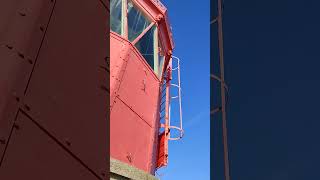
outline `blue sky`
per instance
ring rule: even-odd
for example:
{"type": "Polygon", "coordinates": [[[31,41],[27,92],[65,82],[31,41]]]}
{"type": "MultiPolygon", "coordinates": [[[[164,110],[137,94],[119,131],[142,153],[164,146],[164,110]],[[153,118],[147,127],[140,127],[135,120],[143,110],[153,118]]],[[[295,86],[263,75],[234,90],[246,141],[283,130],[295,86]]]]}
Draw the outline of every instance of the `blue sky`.
{"type": "MultiPolygon", "coordinates": [[[[210,179],[210,117],[209,113],[210,109],[210,59],[210,16],[210,11],[209,0],[204,0],[200,3],[197,1],[184,2],[176,0],[162,0],[163,4],[168,8],[170,21],[172,26],[175,45],[175,49],[173,54],[181,59],[182,106],[183,112],[185,135],[183,139],[179,141],[169,141],[169,162],[168,166],[163,168],[158,171],[159,177],[163,180],[206,180],[210,179]]],[[[172,110],[173,115],[172,117],[173,121],[177,121],[177,108],[176,111],[172,110]]]]}

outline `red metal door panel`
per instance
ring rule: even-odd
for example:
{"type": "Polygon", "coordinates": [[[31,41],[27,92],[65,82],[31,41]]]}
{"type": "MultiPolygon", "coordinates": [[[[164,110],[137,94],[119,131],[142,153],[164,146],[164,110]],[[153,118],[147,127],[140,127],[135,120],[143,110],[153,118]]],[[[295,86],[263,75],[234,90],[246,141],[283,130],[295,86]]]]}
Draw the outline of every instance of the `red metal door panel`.
{"type": "Polygon", "coordinates": [[[120,100],[117,97],[112,111],[110,115],[110,145],[110,153],[111,157],[125,162],[145,171],[150,172],[150,164],[151,156],[150,151],[152,144],[151,138],[152,130],[142,119],[120,100]]]}
{"type": "Polygon", "coordinates": [[[110,56],[110,67],[111,71],[110,78],[110,93],[111,99],[110,101],[111,109],[114,102],[122,79],[124,74],[127,63],[128,58],[126,57],[128,56],[129,44],[128,42],[118,35],[113,33],[110,33],[110,43],[111,47],[110,56]]]}
{"type": "Polygon", "coordinates": [[[54,2],[38,0],[4,0],[0,2],[0,141],[0,157],[2,157],[4,149],[8,140],[11,128],[20,104],[23,103],[23,95],[29,79],[35,60],[38,51],[41,45],[41,41],[45,35],[45,29],[49,21],[51,12],[53,11],[54,6],[54,2]],[[40,27],[44,29],[42,31],[40,27]]]}
{"type": "Polygon", "coordinates": [[[71,157],[61,146],[44,131],[37,126],[32,120],[20,112],[17,119],[17,128],[14,128],[7,152],[0,170],[0,179],[3,180],[72,180],[97,180],[100,179],[96,177],[76,160],[71,157]]]}
{"type": "Polygon", "coordinates": [[[154,128],[156,121],[158,115],[159,117],[159,113],[157,110],[158,106],[157,102],[159,97],[159,81],[153,74],[152,70],[149,68],[147,63],[141,58],[135,50],[131,49],[129,53],[129,57],[128,62],[124,76],[121,83],[119,92],[118,94],[120,99],[126,103],[130,107],[149,125],[154,128]]]}
{"type": "Polygon", "coordinates": [[[106,26],[107,12],[101,1],[96,0],[92,1],[82,0],[70,0],[57,2],[35,67],[25,98],[25,102],[29,107],[28,113],[40,124],[45,128],[64,145],[69,150],[80,159],[97,174],[103,178],[101,174],[106,171],[108,166],[106,162],[108,149],[107,144],[107,123],[106,119],[108,100],[108,93],[106,77],[107,73],[103,67],[107,56],[107,40],[106,35],[109,29],[106,26]]]}

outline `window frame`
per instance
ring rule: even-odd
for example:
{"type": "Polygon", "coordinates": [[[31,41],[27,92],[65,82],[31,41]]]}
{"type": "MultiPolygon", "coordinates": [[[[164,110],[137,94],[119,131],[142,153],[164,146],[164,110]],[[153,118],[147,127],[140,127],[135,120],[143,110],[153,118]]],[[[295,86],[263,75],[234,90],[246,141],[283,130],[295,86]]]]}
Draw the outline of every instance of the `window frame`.
{"type": "Polygon", "coordinates": [[[160,43],[162,46],[162,50],[164,50],[163,43],[162,45],[162,40],[161,33],[159,33],[159,26],[156,20],[154,20],[149,12],[145,9],[135,0],[131,0],[131,1],[135,6],[135,8],[141,12],[144,16],[146,19],[150,21],[150,24],[145,28],[141,34],[132,41],[131,42],[128,38],[128,1],[130,0],[121,0],[122,3],[121,32],[120,36],[124,38],[129,42],[136,48],[135,45],[154,25],[155,27],[153,35],[154,42],[153,40],[154,67],[152,67],[148,64],[146,59],[144,57],[138,49],[139,53],[147,64],[152,70],[155,74],[159,80],[161,80],[163,72],[164,66],[164,62],[166,58],[166,54],[164,51],[164,57],[162,66],[160,66],[160,60],[159,56],[160,56],[159,48],[160,43]]]}

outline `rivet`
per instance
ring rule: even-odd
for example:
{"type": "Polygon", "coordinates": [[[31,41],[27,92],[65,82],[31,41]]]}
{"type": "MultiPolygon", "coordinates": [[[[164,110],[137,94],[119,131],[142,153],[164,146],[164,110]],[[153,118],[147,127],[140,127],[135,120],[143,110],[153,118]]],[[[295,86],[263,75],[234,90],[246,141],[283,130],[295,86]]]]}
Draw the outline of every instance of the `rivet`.
{"type": "Polygon", "coordinates": [[[28,59],[28,62],[31,64],[33,64],[33,61],[30,59],[28,59]]]}
{"type": "Polygon", "coordinates": [[[25,56],[21,53],[18,53],[19,56],[24,59],[25,56]]]}
{"type": "Polygon", "coordinates": [[[128,161],[131,163],[132,163],[132,158],[130,152],[127,156],[128,161]]]}
{"type": "Polygon", "coordinates": [[[13,49],[13,47],[9,45],[7,45],[5,46],[9,49],[13,49]]]}
{"type": "Polygon", "coordinates": [[[22,16],[26,16],[26,14],[21,12],[18,13],[22,16]]]}

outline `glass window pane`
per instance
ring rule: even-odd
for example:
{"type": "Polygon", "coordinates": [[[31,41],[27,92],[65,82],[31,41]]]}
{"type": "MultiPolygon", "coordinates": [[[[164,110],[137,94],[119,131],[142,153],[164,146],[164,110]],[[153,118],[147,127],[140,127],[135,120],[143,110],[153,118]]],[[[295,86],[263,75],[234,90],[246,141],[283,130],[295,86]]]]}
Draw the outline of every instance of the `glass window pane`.
{"type": "Polygon", "coordinates": [[[111,25],[110,23],[111,30],[121,35],[122,15],[122,0],[111,0],[110,3],[110,17],[111,25]]]}
{"type": "Polygon", "coordinates": [[[132,41],[137,37],[147,28],[150,23],[150,22],[136,6],[129,0],[128,3],[128,37],[129,41],[132,41]]]}
{"type": "Polygon", "coordinates": [[[164,56],[159,56],[159,74],[158,72],[159,76],[160,80],[162,76],[164,62],[165,58],[164,56]]]}
{"type": "Polygon", "coordinates": [[[155,27],[153,26],[152,28],[148,30],[148,31],[135,45],[136,47],[140,52],[151,67],[153,70],[154,68],[154,35],[155,27]]]}
{"type": "Polygon", "coordinates": [[[158,76],[161,80],[162,75],[163,65],[164,65],[165,55],[163,50],[161,41],[159,41],[159,55],[158,53],[159,61],[159,70],[158,75],[160,76],[158,76]]]}

